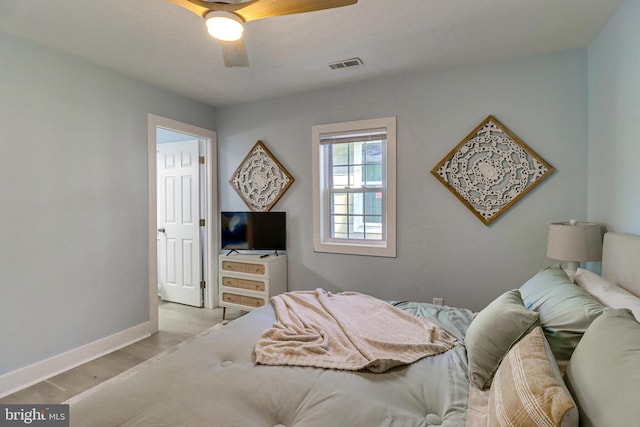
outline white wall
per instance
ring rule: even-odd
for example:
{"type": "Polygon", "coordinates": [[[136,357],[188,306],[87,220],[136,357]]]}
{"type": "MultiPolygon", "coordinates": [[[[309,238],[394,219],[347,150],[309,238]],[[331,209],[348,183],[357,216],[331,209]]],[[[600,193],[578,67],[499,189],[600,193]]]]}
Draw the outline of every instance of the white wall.
{"type": "Polygon", "coordinates": [[[288,211],[289,290],[298,290],[322,287],[332,291],[355,290],[382,298],[430,301],[432,297],[445,297],[445,303],[479,309],[501,292],[519,286],[540,268],[552,262],[545,257],[548,222],[572,219],[585,219],[587,207],[587,97],[586,50],[574,50],[522,59],[427,73],[417,73],[249,104],[219,108],[217,114],[220,161],[220,206],[222,210],[247,209],[227,181],[257,139],[261,139],[297,180],[273,209],[288,211]],[[396,115],[398,126],[398,254],[396,259],[313,253],[312,245],[311,126],[317,124],[380,117],[396,115]],[[463,138],[491,113],[556,168],[556,172],[489,227],[485,226],[441,184],[430,174],[430,170],[463,138]]]}
{"type": "Polygon", "coordinates": [[[0,185],[2,238],[0,242],[0,375],[62,353],[148,321],[147,228],[147,112],[213,129],[216,109],[125,77],[89,63],[0,33],[0,136],[0,185]]]}
{"type": "Polygon", "coordinates": [[[640,25],[640,0],[626,0],[588,49],[589,101],[589,188],[588,215],[590,220],[603,223],[611,231],[640,234],[640,45],[638,41],[638,29],[640,25]]]}

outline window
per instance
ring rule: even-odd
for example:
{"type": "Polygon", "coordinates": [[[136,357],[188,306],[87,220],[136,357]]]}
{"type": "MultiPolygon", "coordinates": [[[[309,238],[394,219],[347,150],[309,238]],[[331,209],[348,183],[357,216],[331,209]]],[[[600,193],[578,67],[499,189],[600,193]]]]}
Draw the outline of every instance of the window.
{"type": "Polygon", "coordinates": [[[314,224],[314,251],[391,257],[396,257],[395,244],[395,158],[395,139],[396,117],[375,119],[313,126],[314,224]]]}

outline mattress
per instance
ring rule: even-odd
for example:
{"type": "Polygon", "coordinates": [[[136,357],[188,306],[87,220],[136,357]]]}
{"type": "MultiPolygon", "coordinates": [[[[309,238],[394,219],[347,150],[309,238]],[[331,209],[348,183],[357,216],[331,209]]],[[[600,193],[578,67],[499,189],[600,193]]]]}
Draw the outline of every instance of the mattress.
{"type": "Polygon", "coordinates": [[[395,302],[396,306],[412,314],[428,318],[458,339],[452,350],[379,374],[364,371],[354,372],[306,367],[256,365],[253,361],[253,348],[260,334],[275,321],[273,308],[267,305],[199,338],[143,368],[122,376],[70,403],[71,426],[170,426],[271,427],[275,426],[308,427],[347,426],[351,427],[394,426],[464,426],[469,387],[466,356],[463,339],[473,314],[469,310],[421,303],[395,302]]]}

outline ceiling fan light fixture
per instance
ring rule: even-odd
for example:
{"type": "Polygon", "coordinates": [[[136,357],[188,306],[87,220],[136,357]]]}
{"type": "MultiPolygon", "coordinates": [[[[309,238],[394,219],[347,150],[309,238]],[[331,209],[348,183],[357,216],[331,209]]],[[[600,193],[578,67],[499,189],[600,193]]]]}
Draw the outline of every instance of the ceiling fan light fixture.
{"type": "Polygon", "coordinates": [[[223,11],[212,11],[205,16],[207,29],[210,35],[215,38],[224,41],[236,41],[241,38],[244,30],[244,22],[242,18],[234,13],[223,11]]]}

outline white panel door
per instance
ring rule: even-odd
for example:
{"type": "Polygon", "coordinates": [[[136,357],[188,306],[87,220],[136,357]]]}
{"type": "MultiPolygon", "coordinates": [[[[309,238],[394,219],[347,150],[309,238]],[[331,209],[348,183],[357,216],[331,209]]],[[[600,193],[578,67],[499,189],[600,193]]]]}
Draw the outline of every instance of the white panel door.
{"type": "Polygon", "coordinates": [[[202,292],[200,288],[201,274],[200,224],[199,157],[197,140],[158,144],[157,172],[158,234],[158,276],[160,296],[163,300],[202,307],[202,292]]]}

